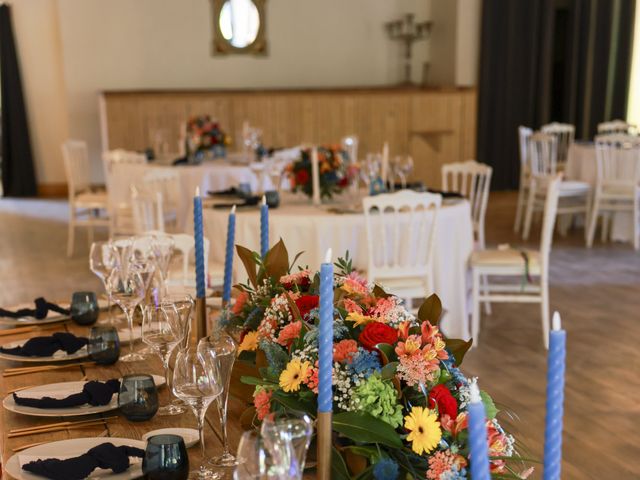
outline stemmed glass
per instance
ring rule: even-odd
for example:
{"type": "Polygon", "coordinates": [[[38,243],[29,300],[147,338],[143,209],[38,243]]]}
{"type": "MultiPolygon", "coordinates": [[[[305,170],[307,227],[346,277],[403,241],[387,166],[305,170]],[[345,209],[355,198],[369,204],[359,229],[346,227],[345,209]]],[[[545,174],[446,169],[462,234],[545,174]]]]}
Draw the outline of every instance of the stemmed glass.
{"type": "Polygon", "coordinates": [[[309,416],[303,413],[289,413],[287,414],[272,414],[264,418],[261,428],[261,434],[265,444],[280,472],[285,478],[293,480],[300,480],[304,471],[304,467],[308,450],[313,432],[313,425],[309,416]]]}
{"type": "Polygon", "coordinates": [[[118,264],[118,254],[113,244],[109,241],[101,241],[99,242],[93,242],[90,249],[90,269],[102,282],[107,294],[107,302],[108,322],[111,323],[111,304],[112,300],[107,287],[107,281],[109,276],[113,270],[118,264]]]}
{"type": "Polygon", "coordinates": [[[274,478],[268,475],[272,462],[269,453],[259,432],[253,430],[244,432],[240,440],[237,452],[238,460],[238,465],[234,473],[233,480],[258,480],[274,478]]]}
{"type": "Polygon", "coordinates": [[[230,451],[227,432],[227,407],[231,377],[231,373],[236,356],[237,350],[237,346],[233,338],[221,329],[218,329],[212,332],[210,336],[202,338],[198,344],[198,351],[203,357],[207,358],[215,364],[217,368],[222,388],[222,393],[217,399],[216,405],[221,426],[223,450],[222,455],[210,459],[209,463],[215,466],[226,467],[237,465],[237,461],[235,457],[230,451]]]}
{"type": "Polygon", "coordinates": [[[197,420],[199,433],[202,458],[202,462],[198,468],[190,472],[189,478],[202,479],[211,479],[220,478],[220,475],[209,469],[205,463],[204,425],[207,408],[222,392],[216,365],[210,361],[210,357],[206,358],[199,354],[196,348],[191,347],[177,354],[173,375],[173,393],[190,406],[197,420]]]}
{"type": "MultiPolygon", "coordinates": [[[[185,330],[184,326],[180,324],[180,317],[174,305],[166,305],[158,306],[154,304],[148,304],[143,308],[142,339],[162,361],[166,383],[170,385],[170,374],[169,364],[170,358],[174,349],[182,340],[185,334],[185,330]]],[[[175,415],[184,413],[185,409],[183,406],[170,403],[167,405],[161,406],[158,410],[158,415],[175,415]]]]}
{"type": "Polygon", "coordinates": [[[160,283],[159,288],[159,296],[161,300],[166,294],[166,283],[168,279],[169,268],[174,250],[174,241],[172,237],[167,235],[157,235],[152,238],[151,243],[151,249],[153,253],[155,263],[160,283]]]}
{"type": "Polygon", "coordinates": [[[401,156],[396,156],[394,164],[397,176],[400,178],[402,189],[405,189],[407,186],[407,179],[411,173],[414,167],[414,162],[412,157],[408,155],[401,156]]]}
{"type": "Polygon", "coordinates": [[[142,355],[134,353],[133,313],[138,304],[142,301],[145,295],[145,287],[143,279],[135,269],[124,270],[118,267],[114,269],[107,279],[107,291],[114,301],[124,312],[128,323],[130,334],[130,353],[120,359],[125,362],[139,361],[145,359],[142,355]]]}

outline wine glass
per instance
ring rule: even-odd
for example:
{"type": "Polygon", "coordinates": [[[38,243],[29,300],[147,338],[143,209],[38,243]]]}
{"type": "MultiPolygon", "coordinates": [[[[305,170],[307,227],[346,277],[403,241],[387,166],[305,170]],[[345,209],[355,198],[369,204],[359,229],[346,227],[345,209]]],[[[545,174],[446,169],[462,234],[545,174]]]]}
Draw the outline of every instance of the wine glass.
{"type": "Polygon", "coordinates": [[[220,478],[220,475],[209,469],[205,463],[206,456],[204,438],[204,427],[206,411],[210,404],[222,393],[222,389],[217,372],[217,367],[208,359],[199,354],[196,348],[191,347],[178,353],[174,367],[172,388],[175,395],[190,406],[197,420],[202,458],[202,462],[196,469],[191,471],[189,478],[202,479],[211,479],[220,478]]]}
{"type": "MultiPolygon", "coordinates": [[[[169,364],[170,358],[174,349],[182,340],[185,333],[185,329],[180,323],[180,318],[173,305],[166,305],[158,306],[154,304],[148,304],[143,309],[142,336],[143,342],[149,346],[153,352],[161,358],[163,366],[166,383],[170,386],[169,364]]],[[[184,413],[185,409],[183,406],[170,403],[167,405],[161,406],[158,411],[158,415],[175,415],[184,413]]]]}
{"type": "Polygon", "coordinates": [[[293,480],[301,480],[308,450],[313,432],[313,425],[309,416],[303,413],[289,412],[278,414],[271,414],[264,418],[261,427],[261,433],[264,443],[282,474],[287,478],[293,480]]]}
{"type": "Polygon", "coordinates": [[[407,186],[407,180],[414,168],[414,163],[413,158],[409,155],[402,155],[400,156],[396,156],[395,159],[396,172],[401,182],[402,187],[404,190],[407,186]]]}
{"type": "Polygon", "coordinates": [[[198,344],[198,351],[203,357],[207,358],[216,365],[219,376],[221,385],[223,390],[221,394],[217,399],[216,405],[221,426],[223,450],[222,455],[210,459],[209,463],[215,466],[222,467],[227,467],[237,465],[237,460],[230,451],[227,432],[227,407],[231,377],[231,372],[235,361],[237,350],[237,346],[233,338],[221,329],[217,329],[212,332],[210,336],[202,338],[198,344]]]}
{"type": "Polygon", "coordinates": [[[238,461],[238,465],[234,472],[233,480],[258,480],[274,478],[268,475],[272,462],[269,453],[259,432],[253,430],[244,432],[240,440],[237,452],[238,461]]]}
{"type": "Polygon", "coordinates": [[[142,355],[134,353],[133,313],[138,304],[142,301],[145,295],[145,287],[143,279],[135,269],[124,270],[120,268],[115,268],[107,279],[107,290],[115,302],[124,312],[128,323],[130,334],[130,353],[120,359],[125,362],[139,361],[145,359],[142,355]]]}
{"type": "Polygon", "coordinates": [[[172,237],[168,235],[155,235],[152,239],[151,246],[160,283],[159,288],[160,289],[159,296],[161,300],[166,294],[166,283],[168,279],[169,269],[174,250],[174,241],[172,237]]]}
{"type": "Polygon", "coordinates": [[[98,242],[93,242],[90,249],[90,259],[89,263],[90,269],[102,282],[107,294],[107,302],[108,322],[111,323],[111,305],[112,301],[111,297],[108,293],[107,284],[107,280],[112,271],[118,264],[118,253],[114,245],[109,241],[102,241],[98,242]]]}

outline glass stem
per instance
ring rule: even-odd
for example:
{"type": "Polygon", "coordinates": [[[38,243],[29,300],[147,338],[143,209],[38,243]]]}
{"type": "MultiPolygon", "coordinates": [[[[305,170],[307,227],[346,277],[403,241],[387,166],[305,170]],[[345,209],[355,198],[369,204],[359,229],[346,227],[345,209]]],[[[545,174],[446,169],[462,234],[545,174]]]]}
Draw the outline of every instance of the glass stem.
{"type": "Polygon", "coordinates": [[[206,456],[205,455],[204,429],[204,425],[206,410],[205,408],[200,408],[198,409],[194,408],[194,413],[197,419],[198,424],[199,436],[201,451],[202,461],[202,465],[204,465],[206,456]]]}
{"type": "Polygon", "coordinates": [[[223,455],[228,455],[230,452],[227,434],[227,403],[228,393],[226,392],[218,398],[216,403],[218,410],[219,417],[221,426],[221,430],[223,449],[223,455]]]}
{"type": "Polygon", "coordinates": [[[125,315],[126,315],[130,333],[129,346],[130,354],[133,355],[134,353],[134,346],[133,323],[133,311],[129,308],[125,308],[124,311],[125,315]]]}

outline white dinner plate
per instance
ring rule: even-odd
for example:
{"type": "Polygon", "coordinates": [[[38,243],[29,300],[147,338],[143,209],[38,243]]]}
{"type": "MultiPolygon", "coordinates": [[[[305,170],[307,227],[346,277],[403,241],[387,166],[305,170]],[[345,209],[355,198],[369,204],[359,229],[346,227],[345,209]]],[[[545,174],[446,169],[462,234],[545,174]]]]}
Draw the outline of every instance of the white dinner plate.
{"type": "MultiPolygon", "coordinates": [[[[16,413],[33,416],[48,417],[59,417],[82,416],[107,412],[118,408],[118,395],[114,394],[110,403],[106,405],[98,406],[92,406],[87,404],[75,407],[43,409],[39,408],[17,405],[14,400],[13,394],[8,394],[3,401],[3,405],[6,410],[16,413]]],[[[46,395],[62,398],[72,394],[81,392],[86,381],[76,381],[74,382],[64,382],[37,386],[15,392],[19,396],[32,396],[37,398],[41,398],[46,395]]],[[[163,376],[153,375],[154,381],[158,388],[166,383],[163,376]]]]}
{"type": "MultiPolygon", "coordinates": [[[[146,442],[131,439],[102,437],[89,437],[64,440],[38,445],[24,450],[11,456],[5,466],[6,472],[17,480],[41,480],[45,478],[27,472],[21,469],[21,457],[24,463],[38,459],[57,458],[71,458],[84,454],[90,449],[103,443],[111,443],[117,446],[125,445],[142,449],[146,449],[146,442]]],[[[88,478],[98,478],[107,480],[129,480],[143,477],[142,468],[142,458],[130,457],[131,465],[126,471],[116,475],[109,470],[96,469],[88,478]]]]}
{"type": "Polygon", "coordinates": [[[182,437],[186,448],[190,448],[195,445],[199,442],[199,434],[198,430],[191,428],[165,428],[151,431],[146,433],[142,436],[142,440],[146,442],[151,437],[157,435],[176,435],[182,437]]]}
{"type": "MultiPolygon", "coordinates": [[[[74,360],[85,359],[88,355],[87,347],[85,346],[72,354],[68,354],[63,351],[56,351],[53,356],[43,357],[32,357],[16,355],[0,352],[0,359],[22,362],[38,362],[42,363],[61,362],[74,360]]],[[[130,343],[130,332],[128,328],[121,330],[117,330],[121,345],[130,343]]],[[[7,348],[12,348],[23,345],[29,339],[24,339],[1,345],[7,348]]],[[[141,339],[141,328],[134,325],[133,334],[134,341],[141,339]]],[[[54,334],[52,332],[42,336],[48,336],[54,334]]]]}
{"type": "MultiPolygon", "coordinates": [[[[7,326],[14,327],[32,325],[37,325],[54,323],[64,321],[70,319],[70,315],[65,315],[50,311],[47,317],[39,320],[34,317],[24,317],[16,319],[4,317],[0,317],[0,326],[7,326]]],[[[102,310],[107,308],[108,304],[107,300],[98,298],[98,304],[100,309],[102,310]]],[[[10,308],[10,310],[17,310],[21,308],[34,308],[34,303],[29,304],[22,304],[18,306],[10,308]]],[[[68,302],[60,305],[65,308],[69,308],[70,304],[68,302]]]]}

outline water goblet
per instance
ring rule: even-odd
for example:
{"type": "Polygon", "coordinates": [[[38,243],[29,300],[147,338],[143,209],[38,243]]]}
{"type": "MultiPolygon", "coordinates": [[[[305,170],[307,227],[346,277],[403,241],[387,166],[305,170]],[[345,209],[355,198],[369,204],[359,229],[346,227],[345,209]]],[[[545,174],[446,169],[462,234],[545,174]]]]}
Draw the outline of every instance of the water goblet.
{"type": "Polygon", "coordinates": [[[266,447],[273,458],[275,464],[282,475],[291,480],[301,480],[308,450],[313,432],[313,425],[309,416],[303,413],[289,412],[280,414],[274,413],[264,418],[261,427],[261,434],[266,447]]]}
{"type": "Polygon", "coordinates": [[[100,365],[110,365],[115,363],[118,359],[120,355],[120,345],[119,336],[117,330],[114,326],[109,325],[105,326],[93,326],[90,331],[89,340],[87,348],[90,359],[100,365]]]}
{"type": "Polygon", "coordinates": [[[145,358],[141,355],[134,352],[134,344],[133,313],[138,304],[141,302],[145,294],[145,287],[141,275],[134,269],[128,269],[128,271],[123,271],[119,268],[115,268],[109,277],[107,284],[109,293],[117,305],[122,309],[126,316],[130,333],[130,353],[120,359],[125,362],[140,361],[145,358]]]}
{"type": "Polygon", "coordinates": [[[185,402],[192,410],[197,421],[198,426],[201,450],[203,461],[196,469],[191,471],[189,478],[202,479],[213,479],[221,477],[206,466],[205,459],[204,425],[207,408],[223,392],[220,384],[216,366],[208,359],[199,354],[197,350],[192,347],[178,353],[174,367],[172,387],[174,394],[185,402]]]}
{"type": "Polygon", "coordinates": [[[212,362],[217,369],[221,385],[223,389],[221,395],[217,398],[216,405],[221,426],[221,432],[223,448],[223,454],[213,458],[208,462],[216,466],[232,466],[237,464],[236,459],[230,450],[227,432],[227,407],[231,375],[237,352],[237,345],[231,336],[221,329],[217,329],[212,332],[210,336],[202,338],[198,344],[198,352],[212,362]]]}
{"type": "Polygon", "coordinates": [[[131,374],[123,377],[118,398],[118,405],[121,411],[126,418],[131,421],[145,421],[151,419],[156,413],[158,409],[158,395],[154,380],[152,376],[147,374],[131,374]]]}
{"type": "Polygon", "coordinates": [[[187,480],[189,473],[189,460],[183,438],[177,435],[163,434],[149,437],[142,464],[142,470],[146,480],[187,480]]]}
{"type": "MultiPolygon", "coordinates": [[[[185,329],[180,323],[180,318],[178,313],[175,309],[175,305],[167,304],[158,305],[152,304],[147,304],[143,310],[142,337],[143,342],[149,346],[153,352],[161,358],[164,370],[165,379],[169,387],[170,383],[170,372],[169,363],[172,353],[177,345],[181,342],[185,334],[185,329]]],[[[185,409],[183,406],[170,403],[167,405],[161,406],[158,411],[158,415],[175,415],[184,413],[185,409]]]]}

